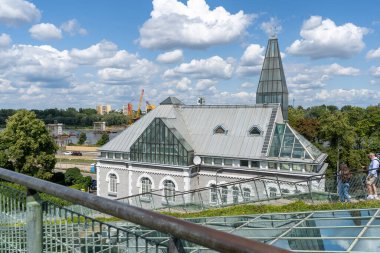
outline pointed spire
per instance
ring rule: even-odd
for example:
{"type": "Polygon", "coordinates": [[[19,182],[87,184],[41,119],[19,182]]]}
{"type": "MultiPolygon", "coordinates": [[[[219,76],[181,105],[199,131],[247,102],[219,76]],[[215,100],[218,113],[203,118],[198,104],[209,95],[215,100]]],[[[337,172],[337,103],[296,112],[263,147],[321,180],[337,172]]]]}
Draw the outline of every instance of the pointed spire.
{"type": "Polygon", "coordinates": [[[256,95],[256,104],[273,103],[280,103],[284,120],[288,120],[288,91],[286,81],[282,64],[280,52],[277,38],[269,38],[265,58],[264,60],[256,95]]]}

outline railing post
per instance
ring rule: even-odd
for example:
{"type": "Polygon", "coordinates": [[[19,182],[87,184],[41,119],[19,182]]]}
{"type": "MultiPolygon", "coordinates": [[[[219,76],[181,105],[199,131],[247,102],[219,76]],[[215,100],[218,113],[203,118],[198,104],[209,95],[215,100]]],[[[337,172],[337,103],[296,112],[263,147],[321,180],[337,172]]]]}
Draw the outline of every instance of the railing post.
{"type": "Polygon", "coordinates": [[[27,251],[30,253],[41,253],[42,251],[43,224],[42,223],[42,207],[40,199],[38,194],[35,190],[29,189],[27,190],[26,205],[26,223],[27,245],[27,251]]]}
{"type": "Polygon", "coordinates": [[[171,237],[169,241],[168,253],[185,253],[185,251],[181,240],[177,238],[173,237],[171,237]]]}

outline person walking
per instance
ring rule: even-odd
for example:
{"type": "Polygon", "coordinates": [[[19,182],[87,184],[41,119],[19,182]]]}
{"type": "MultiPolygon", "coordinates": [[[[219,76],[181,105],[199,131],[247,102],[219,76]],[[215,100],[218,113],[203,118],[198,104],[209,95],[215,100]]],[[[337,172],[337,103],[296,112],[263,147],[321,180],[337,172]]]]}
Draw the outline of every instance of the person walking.
{"type": "Polygon", "coordinates": [[[378,199],[376,183],[378,174],[378,170],[380,166],[379,161],[375,154],[373,153],[371,153],[367,155],[371,161],[369,166],[368,169],[368,174],[366,180],[366,184],[368,195],[367,199],[378,199]]]}
{"type": "Polygon", "coordinates": [[[338,177],[338,191],[339,197],[341,202],[350,202],[350,198],[349,191],[351,176],[352,175],[347,165],[346,164],[342,164],[339,166],[338,177]]]}

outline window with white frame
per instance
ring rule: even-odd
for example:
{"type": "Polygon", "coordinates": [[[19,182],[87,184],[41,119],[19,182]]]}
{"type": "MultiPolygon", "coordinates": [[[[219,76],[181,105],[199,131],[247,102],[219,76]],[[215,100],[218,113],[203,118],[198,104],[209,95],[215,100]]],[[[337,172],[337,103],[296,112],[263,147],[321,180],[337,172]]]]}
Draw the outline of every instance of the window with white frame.
{"type": "Polygon", "coordinates": [[[116,174],[112,173],[110,174],[109,175],[109,185],[108,190],[109,188],[109,193],[116,195],[117,193],[117,178],[116,174]]]}
{"type": "Polygon", "coordinates": [[[244,202],[247,202],[251,200],[251,190],[249,188],[245,187],[244,189],[243,187],[243,198],[244,202]]]}
{"type": "Polygon", "coordinates": [[[165,200],[169,202],[174,202],[175,200],[175,184],[170,180],[165,180],[164,183],[164,187],[163,191],[164,191],[165,200]]]}
{"type": "Polygon", "coordinates": [[[233,185],[232,190],[233,204],[237,204],[239,200],[239,187],[235,186],[234,187],[233,185]]]}
{"type": "Polygon", "coordinates": [[[210,190],[210,203],[216,204],[217,202],[218,197],[217,194],[217,189],[215,184],[213,184],[209,187],[211,187],[210,190]]]}
{"type": "Polygon", "coordinates": [[[141,180],[141,193],[143,194],[142,197],[148,199],[152,198],[150,193],[152,189],[152,183],[150,179],[146,177],[143,177],[141,180]]]}
{"type": "Polygon", "coordinates": [[[221,189],[221,200],[222,204],[227,204],[228,194],[228,190],[227,186],[222,186],[221,189]]]}

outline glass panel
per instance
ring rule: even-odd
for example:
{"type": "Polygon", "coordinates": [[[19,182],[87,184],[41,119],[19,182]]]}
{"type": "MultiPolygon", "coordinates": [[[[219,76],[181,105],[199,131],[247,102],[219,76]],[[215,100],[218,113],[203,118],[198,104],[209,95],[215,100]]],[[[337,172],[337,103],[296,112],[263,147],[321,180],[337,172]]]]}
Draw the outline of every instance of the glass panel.
{"type": "Polygon", "coordinates": [[[101,157],[106,157],[107,153],[108,152],[101,152],[101,157]]]}
{"type": "Polygon", "coordinates": [[[280,169],[282,170],[286,170],[289,171],[292,165],[292,164],[285,163],[281,163],[280,165],[280,169]]]}
{"type": "Polygon", "coordinates": [[[251,167],[254,168],[260,168],[260,162],[258,161],[251,161],[251,167]]]}
{"type": "Polygon", "coordinates": [[[227,166],[232,166],[233,162],[233,160],[231,159],[224,159],[224,165],[227,166]]]}
{"type": "Polygon", "coordinates": [[[217,165],[222,165],[222,158],[214,158],[214,164],[217,165]]]}
{"type": "Polygon", "coordinates": [[[107,158],[113,159],[114,157],[114,153],[110,152],[108,152],[107,158]]]}
{"type": "Polygon", "coordinates": [[[346,239],[348,240],[340,239],[314,239],[303,239],[283,239],[279,240],[272,245],[276,246],[290,250],[294,250],[325,251],[346,251],[353,241],[353,239],[346,239]]]}
{"type": "Polygon", "coordinates": [[[301,170],[305,169],[305,165],[303,164],[293,164],[293,171],[303,171],[301,170]]]}
{"type": "Polygon", "coordinates": [[[121,157],[121,153],[115,153],[115,159],[120,159],[121,157]]]}
{"type": "Polygon", "coordinates": [[[271,169],[276,169],[277,171],[277,163],[272,162],[268,162],[268,168],[271,169]]]}
{"type": "Polygon", "coordinates": [[[248,160],[240,160],[240,167],[248,167],[248,160]]]}
{"type": "Polygon", "coordinates": [[[146,162],[159,163],[163,164],[186,165],[188,164],[187,151],[181,143],[167,127],[161,119],[155,119],[147,128],[134,144],[131,147],[131,160],[135,161],[146,162]],[[187,158],[183,159],[183,158],[185,153],[187,158]]]}
{"type": "Polygon", "coordinates": [[[208,157],[205,157],[203,158],[204,164],[212,164],[212,158],[208,157]]]}
{"type": "Polygon", "coordinates": [[[352,250],[354,252],[380,252],[380,240],[378,239],[359,239],[359,240],[355,245],[352,250]]]}

